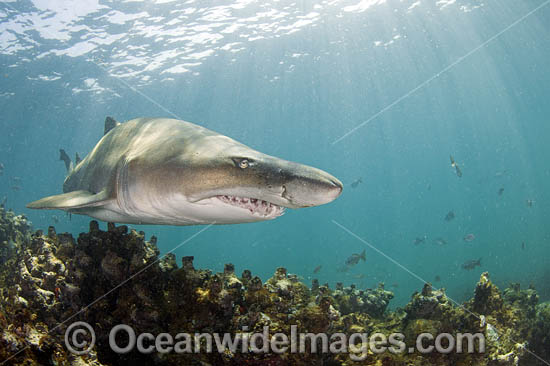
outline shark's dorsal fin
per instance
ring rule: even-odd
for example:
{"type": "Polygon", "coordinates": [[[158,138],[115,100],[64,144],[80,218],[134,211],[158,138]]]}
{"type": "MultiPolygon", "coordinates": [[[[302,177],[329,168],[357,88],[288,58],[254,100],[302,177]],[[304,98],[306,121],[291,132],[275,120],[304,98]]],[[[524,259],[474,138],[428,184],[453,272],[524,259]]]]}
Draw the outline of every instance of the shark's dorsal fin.
{"type": "Polygon", "coordinates": [[[114,128],[119,125],[120,125],[120,122],[117,121],[113,118],[109,116],[107,116],[105,121],[104,134],[105,135],[109,132],[114,128]]]}

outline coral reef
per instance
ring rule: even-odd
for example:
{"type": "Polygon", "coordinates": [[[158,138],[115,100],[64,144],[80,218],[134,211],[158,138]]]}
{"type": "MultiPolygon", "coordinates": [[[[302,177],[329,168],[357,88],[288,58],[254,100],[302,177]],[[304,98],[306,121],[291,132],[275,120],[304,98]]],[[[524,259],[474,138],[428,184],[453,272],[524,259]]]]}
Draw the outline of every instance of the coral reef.
{"type": "Polygon", "coordinates": [[[5,210],[4,206],[0,204],[0,266],[11,257],[17,246],[29,239],[31,224],[24,215],[16,215],[10,210],[5,210]]]}
{"type": "MultiPolygon", "coordinates": [[[[453,303],[446,295],[444,289],[436,289],[427,283],[402,310],[388,311],[387,306],[394,295],[381,284],[375,289],[360,289],[339,284],[333,289],[314,280],[311,289],[284,268],[277,268],[273,276],[265,282],[246,269],[238,276],[232,264],[226,264],[222,274],[194,268],[193,257],[183,257],[179,267],[172,253],[160,258],[155,236],[146,241],[144,233],[109,223],[107,232],[100,230],[97,222],[91,221],[89,232],[80,234],[76,240],[69,234],[57,234],[54,228],[33,233],[26,219],[0,208],[0,362],[9,365],[219,365],[374,365],[378,366],[409,365],[537,365],[536,354],[543,358],[550,356],[550,304],[538,304],[537,292],[531,288],[523,290],[515,283],[501,293],[486,273],[482,275],[471,300],[462,305],[453,303]],[[122,354],[115,353],[110,346],[109,332],[117,324],[128,324],[137,334],[228,333],[240,337],[238,351],[208,352],[207,334],[199,342],[182,344],[183,352],[139,352],[135,350],[122,354]],[[313,352],[309,347],[303,352],[254,352],[276,342],[270,337],[278,332],[290,335],[297,330],[302,333],[325,334],[331,341],[345,334],[359,333],[365,335],[352,343],[357,347],[330,346],[332,352],[313,352]],[[413,349],[418,335],[427,332],[434,334],[480,333],[486,338],[485,352],[423,353],[413,349]],[[95,346],[88,354],[76,355],[69,352],[64,342],[65,330],[74,321],[84,321],[94,327],[96,338],[95,346]],[[376,340],[368,337],[377,332],[388,335],[394,333],[403,333],[402,352],[376,352],[376,340]],[[255,333],[265,335],[259,343],[246,338],[255,333]]],[[[304,343],[322,349],[325,341],[321,336],[304,339],[304,343]]],[[[117,334],[117,344],[125,345],[129,338],[117,334]]],[[[427,347],[434,341],[426,340],[420,345],[427,347]]],[[[475,350],[480,351],[480,343],[475,343],[475,350]]]]}
{"type": "Polygon", "coordinates": [[[390,301],[394,297],[393,293],[384,289],[384,284],[380,283],[376,289],[359,290],[353,285],[344,288],[342,284],[338,283],[335,291],[333,291],[332,295],[338,303],[339,310],[345,315],[350,313],[363,312],[378,318],[382,317],[390,301]]]}

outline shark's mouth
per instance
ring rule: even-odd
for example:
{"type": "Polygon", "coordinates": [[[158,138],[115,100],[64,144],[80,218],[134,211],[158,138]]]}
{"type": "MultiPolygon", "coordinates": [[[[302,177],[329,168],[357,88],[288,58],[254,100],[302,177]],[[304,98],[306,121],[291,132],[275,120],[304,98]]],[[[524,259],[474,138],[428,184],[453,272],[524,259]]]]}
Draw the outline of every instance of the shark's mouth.
{"type": "Polygon", "coordinates": [[[285,208],[263,200],[259,199],[226,195],[219,195],[215,197],[225,203],[230,205],[239,207],[248,210],[251,214],[256,214],[267,217],[274,217],[281,216],[284,212],[285,208]]]}

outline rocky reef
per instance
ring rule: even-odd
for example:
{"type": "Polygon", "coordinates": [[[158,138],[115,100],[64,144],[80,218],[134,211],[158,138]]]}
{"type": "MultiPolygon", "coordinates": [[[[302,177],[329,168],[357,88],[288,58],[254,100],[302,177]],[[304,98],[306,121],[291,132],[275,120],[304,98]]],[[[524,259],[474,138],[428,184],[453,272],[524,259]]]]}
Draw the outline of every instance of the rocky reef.
{"type": "MultiPolygon", "coordinates": [[[[360,289],[339,284],[333,289],[314,280],[310,287],[282,268],[277,268],[273,276],[265,282],[247,270],[238,275],[231,264],[226,264],[222,274],[193,268],[193,257],[184,257],[178,267],[174,255],[159,256],[155,237],[146,240],[144,233],[109,224],[107,232],[100,230],[97,222],[91,221],[89,233],[81,233],[76,240],[69,234],[58,234],[52,226],[45,232],[32,232],[26,218],[0,208],[0,365],[201,365],[329,365],[374,365],[378,366],[407,365],[543,365],[541,360],[550,357],[550,304],[540,303],[535,289],[522,290],[516,283],[501,292],[491,281],[487,272],[482,275],[471,300],[463,304],[453,303],[443,291],[426,284],[403,309],[388,311],[387,306],[394,295],[381,284],[375,289],[360,289]],[[121,353],[113,352],[109,331],[118,324],[127,324],[137,334],[150,333],[152,338],[165,333],[162,339],[149,340],[148,345],[166,345],[170,335],[187,334],[230,334],[239,340],[237,350],[212,351],[208,349],[208,335],[193,344],[182,342],[178,352],[140,352],[136,349],[121,353]],[[485,338],[485,347],[472,341],[474,352],[420,352],[419,347],[429,347],[434,341],[426,338],[418,344],[417,337],[421,333],[480,334],[485,338]],[[95,346],[85,354],[70,353],[65,343],[65,332],[70,325],[78,321],[89,323],[95,331],[95,346]],[[304,345],[317,345],[317,352],[308,347],[303,351],[257,352],[277,342],[275,332],[292,336],[296,330],[301,333],[324,334],[331,341],[329,351],[322,352],[325,341],[322,336],[304,339],[304,345]],[[390,343],[400,349],[377,352],[377,341],[369,336],[376,333],[384,334],[399,333],[403,335],[401,342],[390,343]],[[334,341],[352,334],[364,334],[346,345],[334,341]],[[266,335],[256,343],[248,336],[262,333],[266,335]]],[[[121,332],[113,338],[121,347],[129,342],[128,333],[121,332]]],[[[92,341],[91,337],[82,335],[77,341],[92,341]]]]}

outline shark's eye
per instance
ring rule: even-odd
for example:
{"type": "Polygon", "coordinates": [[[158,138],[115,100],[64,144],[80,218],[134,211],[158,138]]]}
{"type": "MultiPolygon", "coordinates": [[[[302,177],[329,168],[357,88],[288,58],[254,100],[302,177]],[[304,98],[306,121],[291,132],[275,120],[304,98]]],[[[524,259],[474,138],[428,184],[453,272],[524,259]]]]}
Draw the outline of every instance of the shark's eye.
{"type": "Polygon", "coordinates": [[[242,159],[244,160],[241,160],[238,164],[240,168],[245,169],[249,166],[249,163],[247,159],[242,159]]]}
{"type": "Polygon", "coordinates": [[[233,163],[234,163],[236,167],[238,167],[242,169],[246,169],[254,165],[254,160],[248,158],[242,157],[234,157],[233,159],[232,157],[233,163]]]}

